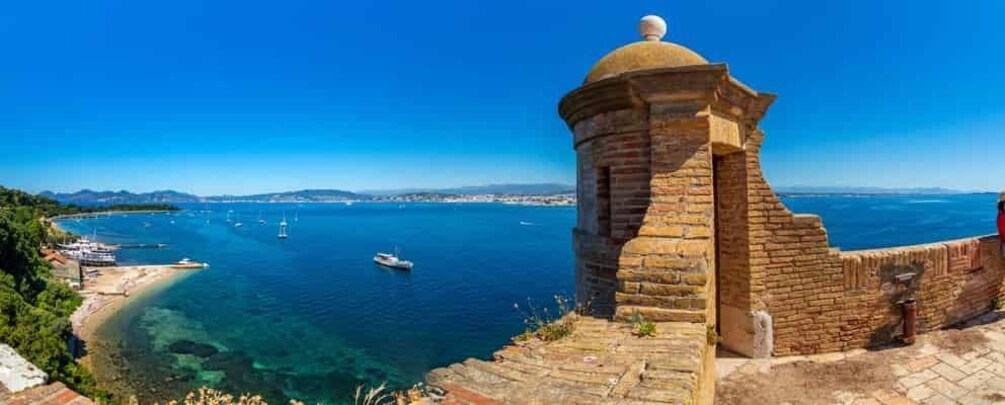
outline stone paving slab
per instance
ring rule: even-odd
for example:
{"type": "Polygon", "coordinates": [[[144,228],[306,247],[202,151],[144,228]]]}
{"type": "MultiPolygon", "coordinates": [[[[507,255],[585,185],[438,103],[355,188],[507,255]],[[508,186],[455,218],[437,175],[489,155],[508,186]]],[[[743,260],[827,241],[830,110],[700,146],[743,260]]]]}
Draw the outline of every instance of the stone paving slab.
{"type": "Polygon", "coordinates": [[[940,405],[945,404],[1005,404],[1005,312],[992,312],[953,329],[933,332],[920,336],[917,343],[911,346],[882,348],[875,351],[775,358],[767,360],[719,358],[716,404],[753,404],[776,403],[803,404],[879,404],[883,405],[904,404],[940,405]]]}
{"type": "Polygon", "coordinates": [[[443,403],[456,404],[688,404],[697,394],[702,363],[707,345],[706,329],[703,324],[685,323],[657,323],[657,336],[644,338],[633,336],[629,325],[596,318],[579,318],[573,335],[553,342],[530,341],[524,344],[506,347],[495,353],[493,361],[472,359],[427,373],[427,383],[447,392],[443,403]]]}

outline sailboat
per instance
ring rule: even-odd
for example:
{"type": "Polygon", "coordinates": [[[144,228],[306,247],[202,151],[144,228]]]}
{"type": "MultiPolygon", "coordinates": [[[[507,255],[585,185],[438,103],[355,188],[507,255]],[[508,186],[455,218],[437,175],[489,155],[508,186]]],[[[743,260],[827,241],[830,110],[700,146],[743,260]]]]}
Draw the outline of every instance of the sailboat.
{"type": "Polygon", "coordinates": [[[243,225],[243,223],[241,223],[239,218],[239,214],[237,214],[236,217],[234,227],[242,227],[243,225]]]}
{"type": "Polygon", "coordinates": [[[298,211],[295,211],[295,217],[294,222],[298,222],[299,221],[298,216],[298,211]]]}
{"type": "Polygon", "coordinates": [[[279,225],[280,227],[278,237],[280,239],[286,239],[288,235],[286,229],[287,229],[287,225],[285,213],[284,212],[283,219],[279,225]]]}
{"type": "Polygon", "coordinates": [[[227,212],[226,221],[228,223],[232,222],[231,221],[230,216],[231,212],[234,212],[231,210],[227,212]]]}
{"type": "Polygon", "coordinates": [[[258,224],[262,225],[266,224],[266,222],[261,216],[261,211],[259,211],[258,218],[258,224]]]}

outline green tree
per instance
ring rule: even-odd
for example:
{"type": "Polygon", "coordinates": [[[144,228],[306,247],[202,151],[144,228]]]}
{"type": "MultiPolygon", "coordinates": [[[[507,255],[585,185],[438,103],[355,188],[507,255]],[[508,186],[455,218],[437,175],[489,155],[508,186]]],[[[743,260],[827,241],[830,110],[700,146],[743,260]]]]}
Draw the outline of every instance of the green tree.
{"type": "Polygon", "coordinates": [[[18,191],[0,188],[0,341],[12,347],[22,356],[43,370],[53,379],[61,381],[84,395],[107,398],[106,394],[97,389],[93,377],[76,363],[66,344],[73,336],[69,315],[82,303],[81,297],[65,285],[50,278],[51,269],[39,255],[39,248],[48,238],[48,228],[40,221],[41,217],[55,213],[76,211],[81,208],[61,206],[53,201],[18,191]]]}

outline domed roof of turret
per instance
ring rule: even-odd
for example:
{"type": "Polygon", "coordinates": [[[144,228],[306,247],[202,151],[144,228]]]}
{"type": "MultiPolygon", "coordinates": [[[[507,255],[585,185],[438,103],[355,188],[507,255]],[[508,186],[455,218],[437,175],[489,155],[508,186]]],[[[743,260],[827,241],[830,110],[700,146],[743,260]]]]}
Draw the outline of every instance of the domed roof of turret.
{"type": "Polygon", "coordinates": [[[708,64],[707,60],[692,50],[677,44],[661,41],[667,31],[666,21],[657,16],[650,15],[642,18],[639,25],[639,29],[644,40],[621,47],[607,54],[596,63],[588,74],[584,82],[589,83],[633,71],[650,69],[708,64]]]}

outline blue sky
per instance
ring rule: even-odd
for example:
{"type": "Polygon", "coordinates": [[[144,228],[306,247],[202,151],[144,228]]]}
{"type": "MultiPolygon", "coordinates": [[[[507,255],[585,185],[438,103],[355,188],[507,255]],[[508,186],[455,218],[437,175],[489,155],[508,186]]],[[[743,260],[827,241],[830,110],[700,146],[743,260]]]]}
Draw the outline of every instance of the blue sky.
{"type": "Polygon", "coordinates": [[[126,189],[141,191],[170,188],[202,194],[263,192],[307,188],[359,189],[450,186],[521,182],[574,182],[574,156],[569,132],[555,111],[559,97],[579,85],[592,64],[610,50],[637,39],[636,22],[643,14],[658,13],[670,22],[668,39],[693,49],[712,61],[728,63],[734,76],[754,88],[780,95],[762,124],[767,136],[762,162],[769,180],[774,185],[937,186],[965,189],[998,189],[1005,186],[1005,30],[1001,23],[1005,2],[897,1],[727,1],[705,2],[661,1],[376,1],[288,0],[273,2],[240,0],[143,2],[130,0],[11,2],[0,15],[0,184],[29,190],[126,189]]]}

